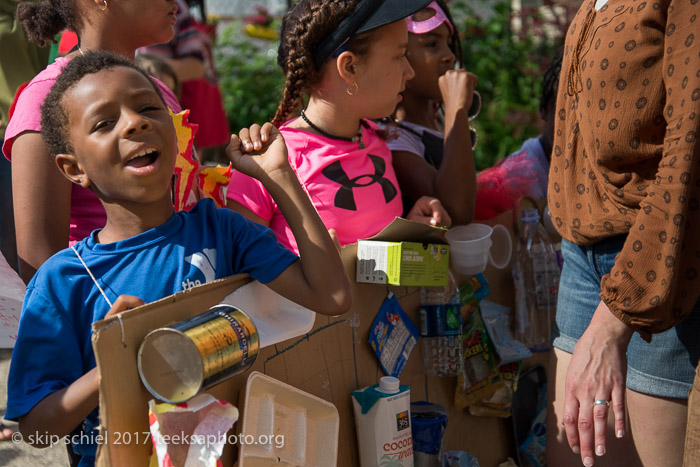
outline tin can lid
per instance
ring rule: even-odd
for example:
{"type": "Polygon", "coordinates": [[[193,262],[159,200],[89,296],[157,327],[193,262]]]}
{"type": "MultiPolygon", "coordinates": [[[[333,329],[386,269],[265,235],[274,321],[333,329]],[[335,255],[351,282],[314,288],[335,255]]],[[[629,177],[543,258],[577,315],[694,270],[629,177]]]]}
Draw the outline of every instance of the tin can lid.
{"type": "Polygon", "coordinates": [[[162,328],[151,331],[143,340],[138,351],[137,364],[140,377],[144,385],[153,396],[162,401],[172,403],[181,403],[188,400],[200,391],[204,373],[203,363],[199,352],[194,342],[181,332],[171,328],[162,328]]]}

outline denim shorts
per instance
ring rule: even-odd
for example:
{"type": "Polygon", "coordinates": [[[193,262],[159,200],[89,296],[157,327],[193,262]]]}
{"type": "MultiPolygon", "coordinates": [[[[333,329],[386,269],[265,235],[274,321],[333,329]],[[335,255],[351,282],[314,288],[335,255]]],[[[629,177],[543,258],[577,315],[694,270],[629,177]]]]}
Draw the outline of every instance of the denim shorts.
{"type": "MultiPolygon", "coordinates": [[[[628,388],[641,393],[661,397],[687,399],[695,374],[695,370],[700,354],[700,300],[698,300],[689,315],[678,325],[662,333],[654,334],[651,343],[647,343],[635,332],[627,350],[628,368],[626,383],[628,388]]],[[[564,261],[559,290],[556,320],[552,335],[553,346],[571,354],[577,342],[587,327],[600,301],[600,284],[602,276],[609,273],[614,264],[615,258],[622,248],[627,235],[619,235],[584,248],[562,239],[562,253],[564,261]]]]}

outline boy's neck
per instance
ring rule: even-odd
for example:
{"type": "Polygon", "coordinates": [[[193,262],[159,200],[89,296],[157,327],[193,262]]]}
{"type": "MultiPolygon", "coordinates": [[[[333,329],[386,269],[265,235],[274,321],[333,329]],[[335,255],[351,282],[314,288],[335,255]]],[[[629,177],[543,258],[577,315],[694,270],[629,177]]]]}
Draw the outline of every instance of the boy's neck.
{"type": "Polygon", "coordinates": [[[104,228],[97,233],[97,241],[102,244],[111,243],[128,239],[164,224],[173,216],[174,210],[168,197],[157,203],[127,205],[123,203],[110,203],[102,201],[104,207],[107,215],[107,222],[104,228]]]}
{"type": "Polygon", "coordinates": [[[423,98],[413,95],[406,91],[403,95],[403,99],[396,111],[396,119],[424,126],[438,131],[435,115],[435,105],[436,101],[423,98]]]}

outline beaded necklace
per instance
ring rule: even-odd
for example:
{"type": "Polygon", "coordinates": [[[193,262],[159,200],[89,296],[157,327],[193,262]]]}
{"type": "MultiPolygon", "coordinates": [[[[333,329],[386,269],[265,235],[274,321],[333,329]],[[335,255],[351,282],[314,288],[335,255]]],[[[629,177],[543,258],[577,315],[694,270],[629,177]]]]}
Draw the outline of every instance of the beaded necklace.
{"type": "Polygon", "coordinates": [[[358,142],[360,149],[364,149],[365,146],[362,140],[362,127],[361,123],[358,127],[358,132],[356,136],[352,137],[346,137],[334,135],[327,132],[323,130],[310,121],[303,110],[302,110],[300,114],[301,118],[312,128],[320,134],[325,137],[338,140],[349,142],[358,142]]]}

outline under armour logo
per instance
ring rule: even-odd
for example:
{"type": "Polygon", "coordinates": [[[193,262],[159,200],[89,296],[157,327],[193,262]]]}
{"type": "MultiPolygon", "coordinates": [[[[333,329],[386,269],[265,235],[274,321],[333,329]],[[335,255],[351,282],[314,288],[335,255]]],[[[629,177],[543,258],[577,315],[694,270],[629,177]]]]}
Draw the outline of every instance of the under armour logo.
{"type": "Polygon", "coordinates": [[[334,205],[338,208],[355,211],[357,210],[353,192],[354,188],[366,187],[378,182],[381,186],[384,197],[386,203],[389,203],[397,194],[397,190],[390,180],[384,177],[386,170],[385,160],[380,157],[373,155],[368,155],[375,169],[375,174],[361,175],[351,179],[346,173],[342,167],[340,161],[336,161],[330,164],[322,170],[323,175],[329,179],[341,185],[335,196],[334,205]],[[369,178],[369,181],[365,183],[357,183],[364,178],[369,178]]]}

